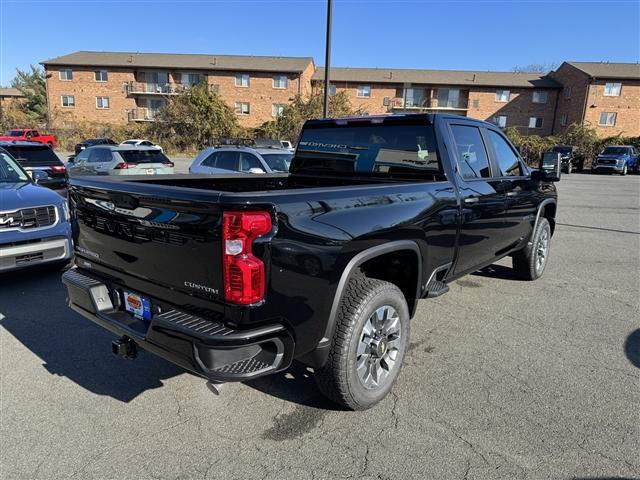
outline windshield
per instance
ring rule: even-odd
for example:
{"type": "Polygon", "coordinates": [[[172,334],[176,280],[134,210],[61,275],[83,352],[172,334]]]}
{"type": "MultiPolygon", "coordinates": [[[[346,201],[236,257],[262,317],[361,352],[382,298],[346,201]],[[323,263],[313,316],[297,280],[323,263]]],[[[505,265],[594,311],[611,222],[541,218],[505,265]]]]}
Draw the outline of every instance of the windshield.
{"type": "Polygon", "coordinates": [[[163,163],[168,164],[172,162],[158,149],[152,150],[122,150],[118,151],[126,163],[163,163]]]}
{"type": "Polygon", "coordinates": [[[284,172],[288,172],[291,161],[294,155],[290,153],[287,154],[283,153],[274,154],[270,153],[271,154],[262,154],[263,158],[271,170],[275,171],[284,172]]]}
{"type": "Polygon", "coordinates": [[[602,152],[602,154],[607,155],[621,155],[628,154],[629,152],[629,148],[627,147],[606,147],[602,152]]]}
{"type": "Polygon", "coordinates": [[[13,183],[18,182],[28,182],[29,178],[26,174],[11,156],[5,150],[0,150],[0,182],[9,182],[13,183]]]}
{"type": "Polygon", "coordinates": [[[24,135],[24,131],[20,130],[8,130],[10,131],[6,131],[4,135],[6,136],[13,137],[21,137],[24,135]]]}
{"type": "Polygon", "coordinates": [[[567,153],[571,153],[572,149],[572,147],[562,146],[555,146],[557,147],[553,147],[552,152],[563,153],[563,154],[567,153]]]}
{"type": "Polygon", "coordinates": [[[41,146],[25,147],[9,145],[4,148],[22,165],[62,165],[62,163],[55,153],[47,146],[41,146]]]}
{"type": "Polygon", "coordinates": [[[313,170],[330,171],[334,173],[360,172],[388,176],[395,174],[404,176],[423,177],[442,173],[434,135],[433,126],[425,123],[407,122],[391,122],[373,125],[368,122],[350,123],[344,126],[328,124],[307,125],[303,131],[290,171],[313,170]]]}

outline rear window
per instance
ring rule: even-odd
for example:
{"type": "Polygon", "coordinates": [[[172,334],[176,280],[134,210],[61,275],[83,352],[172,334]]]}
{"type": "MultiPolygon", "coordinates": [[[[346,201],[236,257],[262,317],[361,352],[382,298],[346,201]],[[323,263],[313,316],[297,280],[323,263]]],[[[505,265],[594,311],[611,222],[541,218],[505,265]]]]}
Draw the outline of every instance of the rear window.
{"type": "Polygon", "coordinates": [[[122,157],[126,163],[134,164],[137,163],[163,163],[167,164],[172,162],[159,150],[120,150],[118,152],[122,157]]]}
{"type": "Polygon", "coordinates": [[[261,155],[271,170],[281,172],[287,172],[291,163],[291,159],[293,158],[293,154],[287,153],[270,153],[261,155]]]}
{"type": "Polygon", "coordinates": [[[44,145],[40,146],[31,146],[27,147],[21,146],[9,145],[4,148],[21,164],[24,165],[62,165],[62,163],[55,153],[49,147],[44,145]]]}
{"type": "Polygon", "coordinates": [[[10,130],[5,132],[4,136],[15,137],[22,137],[24,133],[24,131],[22,130],[10,130]]]}
{"type": "Polygon", "coordinates": [[[431,177],[435,174],[441,174],[442,170],[436,144],[433,126],[425,123],[394,122],[375,124],[368,122],[354,122],[344,126],[310,125],[303,130],[297,150],[291,166],[291,171],[301,172],[307,170],[312,171],[351,172],[385,176],[431,177]]]}

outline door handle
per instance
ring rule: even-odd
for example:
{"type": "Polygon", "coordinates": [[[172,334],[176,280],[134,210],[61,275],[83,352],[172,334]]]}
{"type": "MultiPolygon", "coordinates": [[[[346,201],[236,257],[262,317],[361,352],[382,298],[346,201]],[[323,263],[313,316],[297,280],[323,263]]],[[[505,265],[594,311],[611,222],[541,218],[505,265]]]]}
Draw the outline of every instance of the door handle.
{"type": "Polygon", "coordinates": [[[471,197],[466,197],[464,200],[465,203],[469,204],[476,203],[479,201],[479,197],[475,196],[469,196],[471,197]]]}

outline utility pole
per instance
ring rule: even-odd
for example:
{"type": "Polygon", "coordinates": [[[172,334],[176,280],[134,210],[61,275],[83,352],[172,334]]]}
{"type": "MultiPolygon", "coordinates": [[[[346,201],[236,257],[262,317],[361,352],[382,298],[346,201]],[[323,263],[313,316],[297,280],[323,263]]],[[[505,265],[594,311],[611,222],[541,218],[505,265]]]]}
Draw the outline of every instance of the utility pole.
{"type": "Polygon", "coordinates": [[[332,18],[332,6],[333,0],[327,0],[327,20],[326,35],[325,58],[325,67],[324,90],[323,118],[327,118],[329,113],[329,92],[330,86],[329,82],[330,78],[330,62],[331,40],[332,18]]]}

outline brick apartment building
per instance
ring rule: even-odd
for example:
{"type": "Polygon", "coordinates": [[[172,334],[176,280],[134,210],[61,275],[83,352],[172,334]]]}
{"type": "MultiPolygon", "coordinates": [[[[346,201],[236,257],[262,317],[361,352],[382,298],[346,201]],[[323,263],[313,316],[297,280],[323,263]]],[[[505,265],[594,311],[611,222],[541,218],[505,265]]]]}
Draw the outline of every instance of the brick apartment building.
{"type": "Polygon", "coordinates": [[[599,136],[606,137],[621,134],[627,136],[640,136],[640,64],[580,62],[564,62],[559,68],[549,75],[564,86],[559,98],[555,117],[554,133],[561,133],[572,123],[586,124],[595,128],[599,136]]]}
{"type": "MultiPolygon", "coordinates": [[[[331,68],[331,92],[345,91],[354,106],[370,114],[410,112],[450,112],[493,122],[503,127],[516,126],[522,133],[545,135],[559,132],[574,122],[591,124],[603,137],[617,134],[640,135],[640,64],[631,64],[566,62],[548,75],[503,72],[424,70],[381,68],[331,68]]],[[[204,82],[235,110],[242,126],[255,127],[274,119],[295,94],[307,95],[323,89],[324,69],[315,67],[312,57],[271,57],[81,51],[42,62],[46,72],[47,93],[52,126],[63,127],[80,121],[115,124],[153,121],[156,113],[170,98],[197,83],[204,82]]]]}
{"type": "Polygon", "coordinates": [[[0,87],[0,113],[1,115],[3,107],[7,107],[14,102],[19,101],[25,97],[19,89],[8,87],[0,87]]]}
{"type": "Polygon", "coordinates": [[[312,76],[315,69],[312,57],[264,57],[219,55],[88,52],[81,51],[42,62],[45,69],[50,118],[54,126],[60,127],[80,121],[119,124],[150,121],[171,96],[179,94],[192,85],[204,82],[213,91],[218,92],[228,105],[235,109],[243,126],[255,127],[274,117],[282,106],[297,94],[310,94],[312,76]]]}
{"type": "MultiPolygon", "coordinates": [[[[353,106],[371,114],[417,112],[443,112],[459,114],[496,123],[502,127],[515,126],[524,133],[547,135],[552,133],[554,109],[561,85],[551,78],[534,74],[517,73],[370,68],[331,68],[331,93],[345,91],[353,106]]],[[[319,89],[323,88],[324,68],[319,68],[313,77],[314,85],[319,89]]]]}

